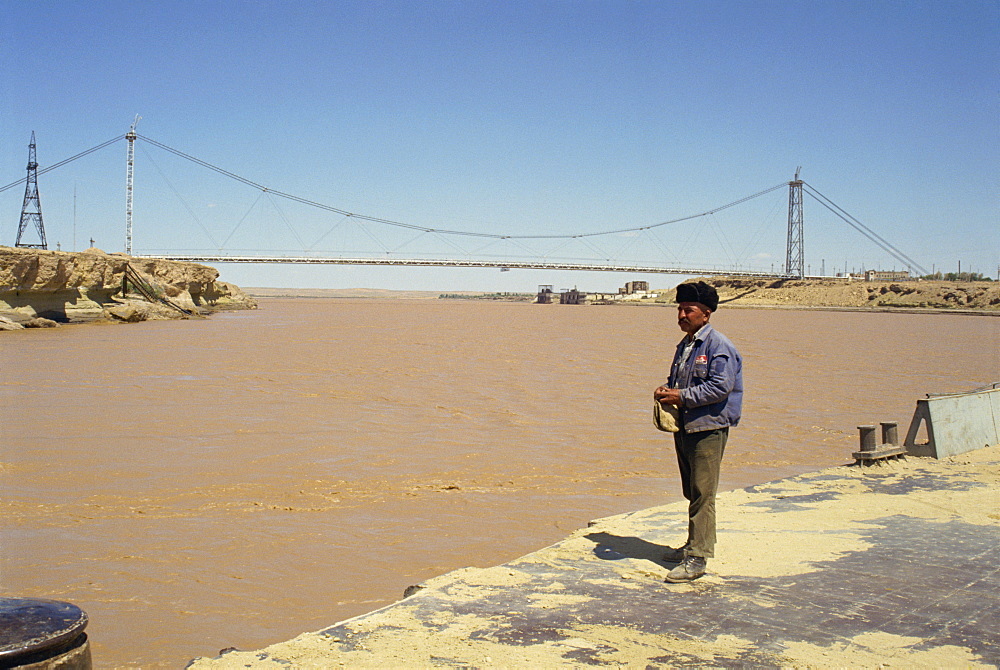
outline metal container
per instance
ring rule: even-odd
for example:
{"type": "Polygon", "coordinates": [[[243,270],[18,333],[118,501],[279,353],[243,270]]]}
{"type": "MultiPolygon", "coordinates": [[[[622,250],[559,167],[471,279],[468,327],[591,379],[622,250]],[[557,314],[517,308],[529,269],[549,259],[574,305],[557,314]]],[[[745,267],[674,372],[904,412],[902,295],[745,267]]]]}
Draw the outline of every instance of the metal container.
{"type": "Polygon", "coordinates": [[[88,622],[87,614],[71,603],[45,599],[0,597],[0,668],[21,668],[27,670],[91,670],[91,657],[89,643],[84,630],[88,622]]]}

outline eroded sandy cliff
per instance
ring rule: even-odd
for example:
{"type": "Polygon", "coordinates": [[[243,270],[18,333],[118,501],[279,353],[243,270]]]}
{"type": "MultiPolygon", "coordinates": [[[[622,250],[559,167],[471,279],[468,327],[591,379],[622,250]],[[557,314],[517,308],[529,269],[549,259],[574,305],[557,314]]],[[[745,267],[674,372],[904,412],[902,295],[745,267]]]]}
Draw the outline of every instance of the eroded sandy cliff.
{"type": "Polygon", "coordinates": [[[200,264],[136,258],[119,253],[109,254],[95,248],[79,252],[48,251],[0,246],[0,314],[14,321],[25,321],[39,317],[59,322],[92,320],[104,317],[128,320],[182,316],[180,312],[160,303],[154,306],[137,294],[133,287],[127,295],[122,293],[124,275],[129,265],[155,294],[186,310],[198,313],[226,309],[254,309],[257,303],[238,287],[218,280],[218,270],[200,264]]]}

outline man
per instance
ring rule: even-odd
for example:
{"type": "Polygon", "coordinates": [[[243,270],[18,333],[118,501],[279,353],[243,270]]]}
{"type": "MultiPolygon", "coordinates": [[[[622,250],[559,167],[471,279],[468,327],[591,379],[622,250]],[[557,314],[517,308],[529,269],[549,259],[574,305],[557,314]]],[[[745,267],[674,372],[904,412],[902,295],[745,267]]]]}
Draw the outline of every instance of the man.
{"type": "Polygon", "coordinates": [[[716,539],[715,502],[721,462],[730,427],[737,425],[740,419],[743,391],[741,356],[731,342],[708,323],[718,306],[718,293],[713,286],[700,282],[677,285],[678,325],[686,335],[677,347],[667,384],[654,389],[654,399],[676,406],[680,411],[680,427],[674,437],[684,496],[689,502],[689,525],[687,542],[680,548],[669,548],[663,560],[679,564],[669,572],[666,581],[676,583],[697,579],[705,573],[706,559],[713,557],[716,539]]]}

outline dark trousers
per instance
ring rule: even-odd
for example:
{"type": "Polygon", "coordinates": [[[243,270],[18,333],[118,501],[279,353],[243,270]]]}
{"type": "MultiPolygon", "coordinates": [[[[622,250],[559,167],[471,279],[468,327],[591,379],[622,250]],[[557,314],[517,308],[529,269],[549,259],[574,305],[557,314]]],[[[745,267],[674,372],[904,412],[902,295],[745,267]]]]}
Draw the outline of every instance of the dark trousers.
{"type": "Polygon", "coordinates": [[[713,430],[688,433],[682,429],[674,434],[675,445],[684,495],[689,502],[688,555],[713,558],[716,539],[716,515],[715,506],[721,463],[728,436],[728,427],[713,430]]]}

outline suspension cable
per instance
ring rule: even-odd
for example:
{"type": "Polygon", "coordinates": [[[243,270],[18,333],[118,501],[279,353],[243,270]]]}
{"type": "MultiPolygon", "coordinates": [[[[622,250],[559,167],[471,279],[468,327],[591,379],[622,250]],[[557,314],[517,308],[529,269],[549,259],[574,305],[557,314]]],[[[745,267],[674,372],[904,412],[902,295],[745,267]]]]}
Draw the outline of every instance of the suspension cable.
{"type": "MultiPolygon", "coordinates": [[[[217,166],[175,149],[137,133],[136,137],[177,156],[190,161],[263,192],[347,217],[426,233],[496,239],[576,239],[643,231],[711,215],[772,192],[787,185],[785,182],[713,209],[682,217],[649,225],[586,233],[554,235],[513,235],[431,228],[352,212],[270,188],[217,166]]],[[[43,174],[104,148],[125,138],[123,134],[80,153],[38,171],[39,176],[43,174]]],[[[0,193],[26,182],[26,177],[0,188],[0,193]]]]}
{"type": "Polygon", "coordinates": [[[886,240],[844,210],[831,200],[807,183],[803,182],[806,192],[832,212],[879,247],[910,268],[918,271],[922,275],[929,274],[926,270],[886,240]]]}
{"type": "Polygon", "coordinates": [[[431,228],[352,212],[270,188],[217,166],[165,145],[137,133],[137,137],[162,149],[223,175],[259,190],[306,205],[356,219],[428,233],[498,239],[568,239],[609,235],[646,230],[713,214],[774,191],[787,185],[785,182],[711,210],[651,225],[588,233],[556,235],[512,235],[431,228]]]}
{"type": "MultiPolygon", "coordinates": [[[[42,175],[48,172],[87,155],[104,148],[125,138],[125,135],[123,134],[87,150],[76,155],[37,171],[37,175],[42,175]]],[[[26,177],[0,188],[0,193],[19,185],[23,184],[27,181],[26,177]]]]}

